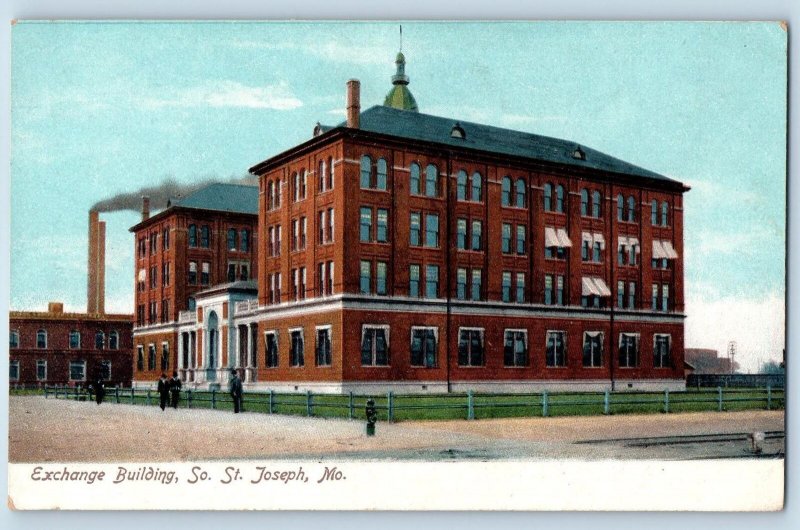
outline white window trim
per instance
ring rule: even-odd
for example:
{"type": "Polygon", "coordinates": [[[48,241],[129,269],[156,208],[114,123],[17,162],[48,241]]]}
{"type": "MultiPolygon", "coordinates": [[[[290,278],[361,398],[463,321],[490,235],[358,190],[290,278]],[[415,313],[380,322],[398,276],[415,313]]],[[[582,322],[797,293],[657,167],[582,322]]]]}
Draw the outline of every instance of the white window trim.
{"type": "Polygon", "coordinates": [[[435,326],[413,326],[413,324],[410,328],[410,337],[409,335],[410,340],[409,344],[413,341],[413,337],[414,331],[419,330],[433,330],[434,334],[434,337],[436,341],[436,348],[438,351],[439,345],[439,328],[435,326]]]}
{"type": "MultiPolygon", "coordinates": [[[[458,341],[460,341],[461,333],[463,331],[478,331],[479,333],[482,349],[484,346],[485,328],[475,327],[458,327],[458,341]]],[[[438,334],[437,336],[437,344],[438,342],[438,334]]],[[[484,354],[485,356],[485,351],[484,354]]]]}
{"type": "Polygon", "coordinates": [[[315,363],[315,366],[322,367],[328,367],[332,366],[333,348],[333,343],[332,324],[326,324],[324,325],[319,325],[315,326],[315,352],[314,350],[315,361],[316,363],[317,345],[318,347],[317,339],[319,331],[323,330],[328,332],[328,339],[331,345],[331,363],[329,364],[320,365],[315,363]]]}
{"type": "Polygon", "coordinates": [[[605,336],[605,332],[601,331],[584,331],[582,335],[583,335],[583,341],[581,345],[581,353],[583,353],[583,346],[585,345],[587,338],[593,338],[598,337],[600,338],[600,342],[601,364],[597,366],[588,366],[582,365],[583,368],[603,368],[603,361],[604,353],[603,349],[605,336]],[[592,336],[594,333],[594,337],[592,336]]]}
{"type": "Polygon", "coordinates": [[[564,360],[564,365],[547,366],[545,361],[545,366],[549,368],[559,368],[567,366],[566,360],[566,356],[568,351],[567,343],[568,333],[564,330],[553,330],[547,329],[545,335],[545,354],[546,356],[549,339],[549,335],[552,333],[559,333],[563,335],[562,340],[564,360]]]}
{"type": "MultiPolygon", "coordinates": [[[[278,329],[272,329],[264,332],[264,340],[265,348],[264,352],[266,356],[267,350],[267,337],[271,335],[275,337],[275,342],[278,358],[280,353],[280,335],[278,329]]],[[[272,369],[278,368],[278,363],[274,366],[270,366],[265,361],[265,368],[272,369]]]]}
{"type": "Polygon", "coordinates": [[[86,381],[86,361],[70,361],[68,368],[68,376],[70,381],[86,381]],[[83,368],[83,377],[80,379],[72,379],[72,364],[81,364],[83,368]]]}
{"type": "Polygon", "coordinates": [[[47,349],[48,347],[49,338],[47,330],[43,329],[41,329],[36,331],[36,349],[47,349]],[[40,330],[44,332],[44,347],[39,347],[39,334],[40,330]]]}
{"type": "Polygon", "coordinates": [[[16,338],[16,344],[13,348],[15,349],[19,348],[20,344],[20,335],[19,330],[15,329],[14,330],[10,330],[9,334],[9,338],[10,340],[12,336],[16,338]]]}
{"type": "Polygon", "coordinates": [[[43,359],[38,359],[36,363],[36,377],[37,381],[46,381],[47,379],[47,360],[43,359]],[[40,363],[43,363],[44,367],[44,375],[43,379],[38,377],[39,365],[40,363]]]}
{"type": "Polygon", "coordinates": [[[503,339],[503,343],[505,347],[505,342],[506,334],[510,332],[513,333],[522,333],[524,337],[524,344],[527,352],[529,350],[528,333],[528,329],[514,328],[504,328],[503,339]]]}
{"type": "MultiPolygon", "coordinates": [[[[672,343],[671,334],[663,333],[655,333],[653,337],[653,352],[655,358],[656,346],[658,337],[667,337],[667,352],[668,356],[672,361],[672,343]]],[[[670,368],[669,366],[665,366],[655,367],[653,368],[660,368],[658,369],[666,368],[670,368]]]]}
{"type": "Polygon", "coordinates": [[[9,381],[19,381],[20,377],[20,361],[18,360],[13,360],[9,361],[9,367],[16,367],[16,377],[12,378],[9,371],[9,381]]]}
{"type": "Polygon", "coordinates": [[[390,348],[390,325],[384,324],[362,324],[362,329],[361,340],[360,344],[363,344],[365,334],[367,329],[380,329],[384,331],[384,335],[386,343],[387,350],[391,349],[390,348]]]}

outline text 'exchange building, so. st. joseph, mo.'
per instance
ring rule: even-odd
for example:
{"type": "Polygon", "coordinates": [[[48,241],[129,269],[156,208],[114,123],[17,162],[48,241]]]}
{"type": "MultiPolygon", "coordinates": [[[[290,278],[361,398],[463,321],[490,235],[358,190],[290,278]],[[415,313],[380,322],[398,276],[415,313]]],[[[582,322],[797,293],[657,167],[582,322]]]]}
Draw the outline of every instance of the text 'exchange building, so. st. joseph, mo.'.
{"type": "Polygon", "coordinates": [[[142,221],[131,229],[136,238],[136,313],[134,325],[133,383],[150,385],[164,369],[177,369],[182,379],[202,389],[227,384],[231,367],[241,370],[245,387],[291,391],[340,392],[399,392],[684,389],[683,199],[685,184],[569,141],[420,113],[409,89],[403,53],[399,53],[392,87],[383,104],[361,111],[359,82],[351,79],[346,85],[346,121],[335,126],[316,125],[309,140],[249,168],[259,186],[212,184],[176,201],[154,216],[144,205],[142,221]]]}

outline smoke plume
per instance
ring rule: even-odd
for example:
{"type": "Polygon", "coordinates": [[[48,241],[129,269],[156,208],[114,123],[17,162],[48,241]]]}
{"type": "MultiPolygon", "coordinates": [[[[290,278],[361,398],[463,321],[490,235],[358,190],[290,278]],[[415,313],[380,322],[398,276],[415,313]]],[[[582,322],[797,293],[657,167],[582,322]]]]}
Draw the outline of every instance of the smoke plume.
{"type": "Polygon", "coordinates": [[[150,207],[152,211],[162,210],[166,208],[170,200],[178,200],[205,186],[218,182],[253,185],[257,184],[255,177],[250,176],[234,177],[227,180],[208,177],[188,183],[181,183],[169,176],[158,185],[143,187],[136,191],[118,194],[112,197],[99,201],[92,206],[91,210],[101,212],[111,212],[127,210],[141,211],[142,205],[142,196],[150,197],[150,207]]]}

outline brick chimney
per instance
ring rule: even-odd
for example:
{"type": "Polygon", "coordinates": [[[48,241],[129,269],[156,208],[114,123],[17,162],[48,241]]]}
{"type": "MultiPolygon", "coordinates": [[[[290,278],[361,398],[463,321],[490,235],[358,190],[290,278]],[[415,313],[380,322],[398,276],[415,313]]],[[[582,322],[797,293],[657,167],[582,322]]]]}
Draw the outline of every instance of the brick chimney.
{"type": "Polygon", "coordinates": [[[356,79],[352,79],[347,82],[346,101],[346,122],[348,128],[360,128],[360,82],[356,79]]]}
{"type": "Polygon", "coordinates": [[[94,314],[104,314],[105,280],[105,222],[99,220],[99,214],[95,211],[89,211],[89,230],[87,276],[87,313],[94,314]]]}
{"type": "Polygon", "coordinates": [[[63,303],[59,302],[49,302],[48,305],[48,313],[55,314],[62,314],[63,312],[63,303]]]}
{"type": "Polygon", "coordinates": [[[142,221],[148,220],[150,216],[150,198],[147,196],[142,196],[142,208],[141,213],[142,217],[142,221]]]}

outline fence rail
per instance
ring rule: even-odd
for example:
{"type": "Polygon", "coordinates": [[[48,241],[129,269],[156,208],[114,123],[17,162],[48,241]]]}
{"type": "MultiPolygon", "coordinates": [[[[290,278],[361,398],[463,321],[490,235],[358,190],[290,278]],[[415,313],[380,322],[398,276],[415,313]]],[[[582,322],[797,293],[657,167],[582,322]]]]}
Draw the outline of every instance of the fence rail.
{"type": "MultiPolygon", "coordinates": [[[[381,421],[395,421],[433,419],[472,419],[531,416],[600,415],[639,413],[661,413],[766,409],[781,409],[785,407],[785,389],[768,386],[764,388],[723,388],[669,392],[615,393],[611,392],[486,394],[467,393],[438,395],[434,394],[396,395],[390,392],[384,395],[356,395],[352,393],[343,395],[305,393],[245,392],[242,402],[243,409],[252,412],[357,419],[365,419],[364,409],[368,399],[373,399],[381,421]]],[[[182,392],[179,406],[183,408],[233,410],[233,401],[229,394],[215,390],[207,391],[186,390],[182,392]]],[[[106,402],[140,405],[159,405],[159,394],[151,389],[117,388],[107,390],[105,398],[106,402]]],[[[44,398],[93,400],[91,389],[60,386],[44,387],[44,398]]]]}

